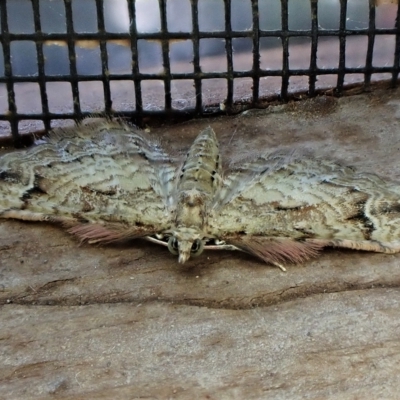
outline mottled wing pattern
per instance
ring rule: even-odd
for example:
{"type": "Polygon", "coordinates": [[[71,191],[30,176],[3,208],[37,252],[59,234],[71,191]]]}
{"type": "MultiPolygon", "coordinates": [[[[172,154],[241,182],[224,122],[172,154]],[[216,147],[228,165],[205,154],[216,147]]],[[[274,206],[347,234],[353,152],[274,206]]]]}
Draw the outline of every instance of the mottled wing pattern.
{"type": "Polygon", "coordinates": [[[54,132],[46,142],[27,150],[7,154],[0,159],[0,216],[4,218],[14,218],[27,220],[60,222],[69,227],[71,232],[84,239],[95,241],[111,241],[126,237],[137,237],[159,232],[169,227],[171,201],[170,196],[175,176],[175,168],[169,156],[161,148],[157,142],[153,142],[141,132],[122,124],[107,122],[101,124],[54,132]]]}
{"type": "Polygon", "coordinates": [[[211,128],[205,129],[192,144],[184,161],[177,167],[177,161],[163,151],[159,144],[134,128],[118,123],[105,122],[56,132],[43,143],[27,150],[9,153],[0,158],[0,218],[13,218],[31,221],[60,222],[81,239],[93,242],[107,242],[120,239],[146,236],[149,240],[167,246],[173,254],[179,254],[179,261],[184,263],[189,257],[199,255],[205,249],[240,249],[278,266],[285,261],[300,262],[316,255],[322,247],[332,246],[389,253],[400,252],[400,185],[383,180],[372,174],[358,173],[355,169],[325,160],[318,160],[279,151],[233,164],[229,172],[222,177],[219,149],[216,136],[211,128]]]}
{"type": "Polygon", "coordinates": [[[396,184],[385,182],[375,175],[357,173],[352,167],[343,167],[333,162],[311,159],[297,159],[277,153],[235,166],[226,177],[220,191],[217,195],[210,214],[209,224],[210,234],[273,263],[277,263],[287,260],[298,262],[315,255],[322,246],[333,246],[392,253],[400,250],[400,188],[396,184]]]}

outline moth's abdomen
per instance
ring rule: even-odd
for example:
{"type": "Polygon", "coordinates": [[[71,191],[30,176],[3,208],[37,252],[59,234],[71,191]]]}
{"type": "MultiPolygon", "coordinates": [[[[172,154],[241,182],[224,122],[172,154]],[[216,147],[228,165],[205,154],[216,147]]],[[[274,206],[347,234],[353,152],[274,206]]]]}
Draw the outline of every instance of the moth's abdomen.
{"type": "Polygon", "coordinates": [[[209,127],[198,136],[189,150],[185,161],[183,165],[179,176],[178,189],[179,192],[195,189],[208,197],[212,197],[217,187],[220,180],[220,173],[221,167],[218,143],[214,131],[209,127]]]}
{"type": "Polygon", "coordinates": [[[207,210],[208,206],[214,197],[215,192],[219,186],[220,180],[220,169],[221,171],[218,143],[214,131],[209,127],[202,132],[196,139],[189,150],[185,161],[180,172],[177,188],[177,210],[175,222],[177,226],[194,227],[203,228],[207,220],[207,210]]]}

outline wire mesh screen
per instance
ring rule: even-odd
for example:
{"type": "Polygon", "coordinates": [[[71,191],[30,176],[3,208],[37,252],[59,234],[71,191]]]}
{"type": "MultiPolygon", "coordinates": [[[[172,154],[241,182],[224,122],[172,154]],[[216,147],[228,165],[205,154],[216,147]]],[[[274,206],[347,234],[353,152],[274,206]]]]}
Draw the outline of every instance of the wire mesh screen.
{"type": "Polygon", "coordinates": [[[0,137],[12,137],[15,145],[20,143],[22,133],[40,128],[48,130],[55,126],[96,115],[126,117],[140,124],[156,117],[189,117],[224,113],[229,114],[248,108],[261,106],[266,98],[276,97],[286,102],[292,93],[301,92],[313,96],[330,87],[333,94],[340,95],[346,83],[359,82],[367,88],[373,79],[388,79],[394,87],[398,79],[400,47],[399,6],[390,0],[335,0],[21,0],[0,0],[1,31],[0,72],[0,137]]]}

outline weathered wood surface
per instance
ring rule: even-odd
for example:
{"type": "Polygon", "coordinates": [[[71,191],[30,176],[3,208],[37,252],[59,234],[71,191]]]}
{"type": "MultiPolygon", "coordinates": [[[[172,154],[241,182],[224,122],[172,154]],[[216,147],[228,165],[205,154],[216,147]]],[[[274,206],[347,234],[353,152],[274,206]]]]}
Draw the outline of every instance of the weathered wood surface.
{"type": "MultiPolygon", "coordinates": [[[[107,247],[78,246],[77,242],[57,227],[2,220],[0,229],[0,399],[168,398],[325,399],[398,398],[400,366],[400,256],[335,250],[326,251],[320,258],[302,265],[288,267],[288,272],[284,273],[244,254],[223,252],[206,253],[182,268],[167,250],[145,242],[133,242],[107,247]]],[[[249,112],[236,117],[197,122],[156,130],[153,134],[164,134],[166,142],[184,148],[203,127],[211,124],[218,135],[226,156],[281,145],[313,150],[317,155],[329,157],[400,181],[399,148],[400,92],[386,91],[336,100],[324,97],[261,111],[249,112]]]]}

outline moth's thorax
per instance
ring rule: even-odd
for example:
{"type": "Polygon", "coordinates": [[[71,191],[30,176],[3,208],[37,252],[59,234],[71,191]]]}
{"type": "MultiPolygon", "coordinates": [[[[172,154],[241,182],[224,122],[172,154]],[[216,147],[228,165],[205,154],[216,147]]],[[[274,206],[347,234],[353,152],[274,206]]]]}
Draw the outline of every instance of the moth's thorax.
{"type": "Polygon", "coordinates": [[[214,131],[210,128],[208,128],[198,136],[189,150],[185,161],[182,167],[178,178],[177,191],[176,226],[195,226],[202,229],[206,221],[207,209],[213,198],[221,180],[220,175],[221,165],[218,144],[214,131]]]}
{"type": "Polygon", "coordinates": [[[179,193],[179,198],[177,204],[176,219],[175,224],[179,227],[188,227],[193,226],[202,229],[206,221],[206,212],[209,196],[195,189],[192,189],[179,193]]]}

